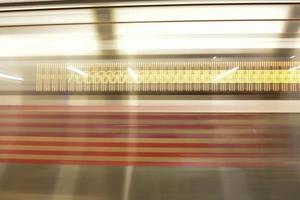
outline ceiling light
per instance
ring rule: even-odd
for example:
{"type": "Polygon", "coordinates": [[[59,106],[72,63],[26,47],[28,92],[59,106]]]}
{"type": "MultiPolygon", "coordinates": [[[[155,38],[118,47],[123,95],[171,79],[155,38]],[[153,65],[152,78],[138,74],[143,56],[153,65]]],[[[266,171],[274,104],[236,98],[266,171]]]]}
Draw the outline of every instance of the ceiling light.
{"type": "Polygon", "coordinates": [[[211,5],[205,6],[204,5],[198,6],[193,5],[191,6],[173,6],[151,7],[125,7],[115,8],[114,11],[115,21],[131,22],[134,21],[160,21],[183,20],[246,20],[252,20],[283,19],[287,19],[290,9],[290,5],[276,5],[236,5],[224,6],[220,5],[210,6],[211,5]]]}
{"type": "MultiPolygon", "coordinates": [[[[0,42],[1,46],[0,53],[0,57],[42,56],[63,56],[86,55],[97,55],[100,53],[99,42],[95,33],[90,29],[84,32],[77,30],[73,32],[67,33],[68,30],[64,30],[62,32],[56,29],[49,28],[49,30],[44,30],[48,33],[43,33],[31,34],[29,33],[9,34],[9,30],[4,34],[0,34],[0,42]],[[55,31],[59,33],[54,34],[55,31]]],[[[21,32],[22,30],[18,30],[21,32]]]]}
{"type": "Polygon", "coordinates": [[[67,24],[86,23],[90,23],[94,22],[94,15],[92,10],[85,9],[81,9],[75,10],[69,9],[71,10],[51,10],[35,11],[5,12],[1,12],[0,15],[0,23],[2,26],[21,25],[40,25],[44,24],[48,25],[53,24],[67,24]]]}
{"type": "Polygon", "coordinates": [[[168,36],[170,35],[178,37],[181,35],[189,35],[194,37],[202,34],[206,37],[210,38],[226,34],[236,34],[236,36],[241,36],[239,34],[258,34],[258,36],[262,34],[281,34],[284,30],[284,23],[281,21],[250,21],[246,23],[238,21],[236,22],[229,21],[227,22],[197,22],[189,23],[191,22],[171,23],[129,23],[117,24],[115,32],[116,37],[119,38],[131,36],[137,37],[144,36],[142,37],[157,36],[168,36]]]}
{"type": "Polygon", "coordinates": [[[135,54],[133,50],[138,48],[138,54],[179,54],[191,52],[198,52],[199,54],[199,50],[206,51],[216,49],[222,49],[227,51],[235,49],[264,49],[293,48],[297,49],[300,48],[300,39],[294,39],[272,38],[203,38],[199,37],[183,38],[178,38],[148,37],[142,37],[133,37],[123,38],[116,41],[118,50],[122,55],[123,53],[130,54],[135,54]]]}

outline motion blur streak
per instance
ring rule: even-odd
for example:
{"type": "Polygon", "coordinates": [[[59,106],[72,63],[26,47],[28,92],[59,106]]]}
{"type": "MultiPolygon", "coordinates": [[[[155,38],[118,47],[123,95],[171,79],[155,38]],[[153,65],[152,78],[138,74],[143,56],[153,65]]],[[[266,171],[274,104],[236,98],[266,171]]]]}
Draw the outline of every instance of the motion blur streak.
{"type": "Polygon", "coordinates": [[[70,0],[0,0],[0,200],[300,200],[300,144],[300,50],[300,0],[189,0],[185,1],[171,0],[124,0],[120,1],[70,0]]]}
{"type": "Polygon", "coordinates": [[[12,110],[0,115],[1,134],[0,141],[1,145],[0,154],[0,161],[5,162],[64,164],[87,164],[124,166],[128,165],[169,166],[254,167],[272,167],[295,166],[296,162],[290,141],[295,132],[299,127],[294,117],[298,117],[285,114],[275,115],[261,115],[239,114],[238,118],[231,114],[221,114],[217,115],[180,113],[145,113],[141,114],[135,113],[136,117],[134,121],[130,120],[128,113],[81,113],[82,118],[71,119],[77,115],[70,111],[66,116],[58,111],[49,115],[46,110],[39,109],[38,113],[31,111],[12,110]],[[114,148],[136,147],[135,152],[124,150],[117,152],[114,148]],[[63,150],[46,150],[51,146],[65,149],[63,150]],[[95,151],[85,150],[85,148],[96,147],[101,149],[95,151]],[[183,150],[194,148],[194,152],[183,153],[183,150]],[[60,117],[54,119],[53,115],[59,115],[64,116],[64,122],[60,117]],[[101,151],[102,147],[110,147],[110,151],[101,151]],[[136,134],[131,135],[129,129],[135,129],[136,134]],[[148,148],[148,150],[140,152],[138,148],[148,148]],[[101,117],[101,121],[91,120],[101,117]],[[160,147],[160,152],[152,151],[160,147]],[[285,120],[293,117],[293,121],[285,120]],[[162,116],[165,121],[159,121],[162,116]],[[80,147],[76,151],[75,147],[80,147]]]}
{"type": "MultiPolygon", "coordinates": [[[[95,199],[100,196],[107,196],[119,199],[138,199],[138,196],[147,191],[144,187],[150,188],[152,194],[160,194],[163,190],[166,196],[176,199],[181,196],[190,199],[199,195],[209,196],[213,199],[234,197],[231,187],[238,184],[238,188],[248,192],[240,196],[257,195],[261,200],[265,195],[261,190],[261,186],[273,194],[274,184],[280,185],[280,189],[274,193],[287,190],[296,193],[292,186],[298,185],[297,174],[299,158],[299,147],[297,143],[300,115],[276,112],[272,114],[244,113],[217,113],[185,112],[173,110],[173,112],[139,112],[139,106],[133,106],[138,104],[155,104],[143,100],[133,99],[113,102],[116,108],[121,106],[130,108],[132,112],[106,112],[105,105],[112,110],[112,105],[103,103],[104,101],[81,100],[81,105],[64,104],[62,100],[55,100],[52,95],[48,101],[57,102],[55,106],[47,104],[47,100],[39,102],[37,98],[24,98],[25,105],[8,105],[3,99],[0,115],[0,161],[4,167],[2,177],[0,181],[0,197],[16,199],[30,198],[37,199],[42,198],[67,199],[75,197],[80,200],[95,199]],[[205,189],[199,190],[194,184],[202,185],[205,189]],[[30,180],[29,186],[25,187],[25,180],[30,180]],[[152,184],[159,181],[159,188],[152,184]],[[33,101],[44,105],[32,105],[33,101]],[[257,181],[261,182],[258,188],[257,181]],[[99,191],[99,186],[104,187],[99,191]],[[19,189],[20,184],[23,189],[19,189]]],[[[157,106],[166,107],[166,101],[155,101],[157,106]]],[[[196,105],[198,101],[190,101],[190,103],[196,105]]]]}

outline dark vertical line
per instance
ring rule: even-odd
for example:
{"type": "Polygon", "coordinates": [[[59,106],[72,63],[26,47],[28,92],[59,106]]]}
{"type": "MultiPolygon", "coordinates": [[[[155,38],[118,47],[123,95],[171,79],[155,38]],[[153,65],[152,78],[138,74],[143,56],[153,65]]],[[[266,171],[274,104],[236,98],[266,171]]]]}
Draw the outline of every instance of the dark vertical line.
{"type": "MultiPolygon", "coordinates": [[[[110,23],[106,23],[102,24],[100,23],[95,25],[99,38],[100,43],[99,45],[101,48],[101,52],[98,52],[105,58],[110,56],[114,56],[117,54],[115,46],[115,36],[114,32],[115,28],[115,24],[110,23]]],[[[104,8],[106,9],[95,9],[95,21],[100,22],[114,21],[114,19],[112,9],[108,8],[104,8]]]]}

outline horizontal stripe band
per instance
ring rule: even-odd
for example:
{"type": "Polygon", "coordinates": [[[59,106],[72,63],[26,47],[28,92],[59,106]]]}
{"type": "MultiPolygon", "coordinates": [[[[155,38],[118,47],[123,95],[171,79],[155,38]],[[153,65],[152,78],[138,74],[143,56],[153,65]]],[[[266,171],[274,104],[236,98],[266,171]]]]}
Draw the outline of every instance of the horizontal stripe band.
{"type": "Polygon", "coordinates": [[[258,158],[281,157],[286,157],[291,156],[291,154],[281,153],[197,153],[193,152],[189,153],[175,152],[171,153],[163,152],[106,152],[84,151],[85,152],[77,151],[55,151],[33,150],[16,150],[12,149],[8,150],[4,150],[0,149],[0,154],[9,154],[32,155],[55,155],[62,156],[66,155],[75,156],[89,156],[112,157],[161,157],[188,158],[186,157],[195,158],[258,158]]]}
{"type": "Polygon", "coordinates": [[[54,141],[56,142],[50,141],[8,141],[0,140],[0,144],[3,145],[25,145],[48,146],[77,146],[110,147],[137,147],[135,148],[144,147],[149,147],[156,148],[154,147],[168,148],[172,147],[177,148],[280,148],[289,147],[289,145],[287,144],[280,144],[264,143],[256,144],[258,143],[250,144],[227,143],[220,143],[216,144],[212,143],[147,143],[121,142],[117,143],[101,142],[72,142],[54,141]]]}
{"type": "Polygon", "coordinates": [[[235,139],[242,138],[289,138],[293,134],[287,133],[235,133],[231,134],[223,133],[213,133],[209,134],[205,133],[184,133],[180,134],[176,133],[95,133],[91,133],[69,132],[33,132],[23,131],[0,131],[0,140],[2,136],[27,136],[50,137],[72,137],[95,138],[237,138],[235,139]]]}
{"type": "Polygon", "coordinates": [[[228,167],[251,168],[256,167],[258,168],[273,167],[277,168],[296,167],[296,165],[292,163],[275,163],[255,162],[246,163],[244,162],[225,162],[221,163],[221,162],[216,163],[212,162],[192,162],[188,163],[178,162],[131,162],[127,161],[123,162],[119,161],[93,161],[71,160],[73,161],[67,160],[61,160],[49,159],[45,160],[29,159],[24,159],[0,158],[0,162],[8,163],[27,164],[47,164],[47,165],[51,164],[58,165],[56,164],[67,165],[87,165],[110,166],[131,166],[150,167],[148,166],[157,167],[228,167]]]}
{"type": "Polygon", "coordinates": [[[286,130],[280,129],[216,129],[218,128],[212,129],[184,129],[186,130],[180,129],[162,129],[164,130],[156,129],[102,129],[76,128],[71,127],[65,128],[51,128],[35,127],[37,128],[29,127],[15,127],[11,126],[9,127],[0,127],[0,133],[3,132],[41,132],[45,133],[47,132],[51,133],[55,132],[58,133],[88,133],[92,134],[97,133],[104,133],[102,134],[110,133],[114,133],[137,134],[160,134],[164,133],[171,134],[224,134],[242,134],[244,133],[251,134],[296,134],[298,129],[284,129],[286,130]]]}
{"type": "Polygon", "coordinates": [[[87,151],[108,152],[154,152],[161,153],[159,152],[172,153],[180,152],[183,153],[195,153],[193,152],[202,153],[268,153],[289,154],[290,150],[286,148],[263,148],[265,149],[257,148],[232,148],[228,147],[222,148],[182,148],[174,147],[166,148],[154,147],[156,148],[150,147],[110,147],[76,146],[43,146],[21,145],[4,145],[0,145],[0,149],[5,150],[32,150],[55,151],[70,151],[83,152],[87,151]]]}
{"type": "Polygon", "coordinates": [[[292,125],[294,126],[288,125],[282,126],[274,125],[253,125],[237,124],[233,125],[229,124],[220,124],[216,125],[214,124],[192,125],[186,125],[182,124],[174,125],[160,125],[152,124],[154,125],[132,124],[121,125],[115,124],[98,124],[80,123],[82,124],[76,123],[71,124],[69,123],[34,123],[14,122],[0,122],[0,127],[21,127],[44,128],[84,128],[93,129],[97,128],[116,129],[185,129],[240,129],[294,129],[298,129],[300,125],[292,125]]]}
{"type": "Polygon", "coordinates": [[[45,160],[49,159],[58,160],[71,160],[94,161],[119,161],[140,162],[138,161],[146,162],[144,161],[151,162],[187,162],[185,163],[194,162],[216,162],[214,163],[221,162],[236,162],[234,161],[243,162],[280,162],[294,162],[296,159],[281,157],[268,157],[270,158],[258,157],[251,158],[246,157],[242,158],[238,157],[225,158],[221,157],[208,158],[206,157],[200,158],[202,157],[192,157],[194,158],[186,157],[179,157],[181,158],[173,157],[146,157],[126,156],[128,157],[123,156],[105,157],[99,156],[95,156],[73,155],[37,155],[29,154],[31,155],[17,154],[0,154],[0,159],[30,159],[45,160]]]}
{"type": "Polygon", "coordinates": [[[205,143],[219,144],[221,143],[244,144],[260,144],[264,143],[275,144],[283,144],[288,141],[282,138],[277,139],[271,138],[263,138],[259,140],[251,138],[234,138],[236,139],[228,138],[174,138],[170,139],[166,138],[135,138],[133,133],[133,137],[125,138],[100,138],[70,137],[49,137],[43,136],[45,137],[33,136],[0,136],[0,141],[18,141],[47,142],[65,142],[69,143],[76,142],[84,142],[88,144],[91,142],[114,143],[123,143],[121,142],[128,143],[181,143],[183,144],[196,143],[200,144],[205,143]]]}
{"type": "Polygon", "coordinates": [[[273,115],[266,114],[262,115],[258,115],[252,114],[254,115],[232,114],[214,115],[192,114],[182,114],[178,115],[170,114],[155,114],[157,115],[151,114],[143,115],[139,113],[135,113],[119,115],[103,114],[84,113],[62,114],[63,113],[57,114],[16,114],[10,114],[4,113],[0,113],[0,118],[5,118],[24,119],[28,118],[37,119],[90,119],[103,119],[116,120],[137,119],[142,120],[140,119],[147,120],[243,120],[248,119],[246,120],[252,119],[254,120],[261,119],[277,118],[273,115]]]}

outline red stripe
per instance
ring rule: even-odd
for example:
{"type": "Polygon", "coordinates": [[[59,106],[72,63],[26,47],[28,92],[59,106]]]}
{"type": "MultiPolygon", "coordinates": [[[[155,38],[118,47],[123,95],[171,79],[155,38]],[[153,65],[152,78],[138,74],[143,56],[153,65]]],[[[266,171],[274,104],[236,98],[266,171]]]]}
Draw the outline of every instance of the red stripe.
{"type": "Polygon", "coordinates": [[[240,124],[236,125],[226,124],[222,124],[214,125],[216,124],[187,125],[183,124],[165,125],[160,125],[154,124],[156,125],[134,124],[92,124],[84,123],[86,124],[72,123],[37,123],[15,122],[0,122],[0,127],[20,127],[43,128],[90,128],[88,129],[96,128],[119,129],[128,129],[132,128],[137,129],[185,129],[183,130],[190,129],[287,129],[298,128],[298,126],[293,126],[293,127],[288,125],[284,126],[276,126],[271,124],[269,125],[252,125],[240,124]]]}
{"type": "Polygon", "coordinates": [[[150,143],[138,142],[140,143],[132,142],[79,142],[49,141],[6,141],[2,140],[1,139],[0,144],[5,145],[24,145],[47,146],[84,146],[89,147],[87,146],[96,147],[153,147],[170,148],[174,147],[175,148],[277,148],[288,147],[288,144],[271,144],[267,143],[261,144],[247,144],[225,143],[216,144],[212,143],[150,143]]]}
{"type": "Polygon", "coordinates": [[[79,115],[75,113],[71,113],[69,114],[0,114],[0,118],[21,119],[108,119],[129,120],[133,118],[143,120],[232,120],[255,119],[260,119],[274,117],[274,115],[264,115],[266,114],[258,115],[249,115],[241,114],[237,115],[227,114],[219,114],[217,115],[213,114],[209,115],[197,114],[175,114],[177,115],[171,114],[151,114],[145,115],[138,113],[127,114],[121,115],[113,115],[104,113],[103,115],[95,115],[92,113],[87,113],[79,115]]]}
{"type": "Polygon", "coordinates": [[[256,162],[249,163],[239,162],[225,162],[221,163],[207,162],[132,162],[126,161],[128,162],[116,161],[92,161],[74,160],[70,161],[70,160],[47,160],[25,159],[0,159],[0,162],[10,163],[27,164],[53,164],[58,165],[56,164],[77,165],[87,165],[110,166],[141,166],[145,167],[149,166],[158,167],[229,167],[252,168],[257,168],[274,167],[279,168],[292,167],[296,167],[295,164],[281,162],[281,163],[256,162]]]}
{"type": "Polygon", "coordinates": [[[0,132],[0,140],[2,136],[27,136],[50,137],[68,137],[91,138],[163,138],[183,138],[181,139],[188,138],[251,138],[280,138],[285,139],[283,138],[288,138],[292,135],[289,133],[238,133],[234,134],[214,133],[207,134],[201,133],[163,133],[137,133],[133,134],[127,133],[87,133],[65,132],[31,132],[25,131],[27,132],[13,131],[7,131],[3,132],[0,132]]]}
{"type": "Polygon", "coordinates": [[[256,158],[277,157],[288,156],[291,154],[285,153],[194,153],[196,152],[191,153],[171,152],[173,153],[165,152],[107,152],[85,151],[61,151],[41,150],[0,150],[0,154],[11,154],[34,155],[57,155],[80,156],[90,156],[113,157],[172,157],[184,158],[188,157],[193,158],[256,158]]]}

